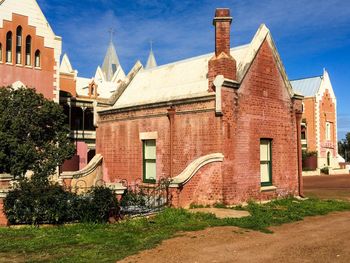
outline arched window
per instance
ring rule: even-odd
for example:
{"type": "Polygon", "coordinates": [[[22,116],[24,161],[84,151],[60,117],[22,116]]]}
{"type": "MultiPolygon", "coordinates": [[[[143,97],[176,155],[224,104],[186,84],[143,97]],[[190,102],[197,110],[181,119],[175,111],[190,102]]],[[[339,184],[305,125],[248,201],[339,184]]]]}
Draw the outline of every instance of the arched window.
{"type": "Polygon", "coordinates": [[[20,26],[18,26],[16,32],[16,64],[21,64],[22,62],[22,27],[20,26]]]}
{"type": "Polygon", "coordinates": [[[40,50],[36,50],[35,55],[35,62],[34,66],[36,67],[40,67],[41,66],[40,55],[40,50]]]}
{"type": "Polygon", "coordinates": [[[0,62],[2,62],[2,43],[0,43],[0,62]]]}
{"type": "Polygon", "coordinates": [[[12,33],[10,30],[8,33],[7,31],[6,38],[6,62],[11,63],[12,61],[12,33]]]}
{"type": "Polygon", "coordinates": [[[25,51],[26,49],[25,65],[31,65],[31,37],[29,34],[26,38],[26,47],[25,51]]]}

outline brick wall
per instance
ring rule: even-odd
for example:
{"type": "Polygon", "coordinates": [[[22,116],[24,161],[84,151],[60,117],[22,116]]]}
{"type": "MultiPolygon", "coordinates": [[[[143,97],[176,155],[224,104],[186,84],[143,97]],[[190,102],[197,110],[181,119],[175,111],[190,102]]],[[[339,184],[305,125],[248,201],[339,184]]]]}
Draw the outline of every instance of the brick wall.
{"type": "Polygon", "coordinates": [[[0,62],[0,87],[11,85],[16,81],[20,81],[25,84],[25,85],[36,89],[38,93],[42,93],[47,99],[55,99],[54,89],[55,91],[54,82],[57,81],[55,77],[56,72],[55,67],[57,67],[54,55],[54,49],[45,47],[44,44],[44,38],[40,36],[37,36],[35,27],[28,25],[28,17],[16,14],[13,14],[12,21],[8,21],[4,20],[3,24],[3,28],[0,28],[0,43],[2,43],[2,62],[0,62]],[[20,64],[16,65],[16,30],[18,26],[22,26],[22,60],[20,64]],[[12,33],[12,63],[6,63],[6,35],[10,30],[12,33]],[[31,65],[25,65],[25,50],[26,46],[25,43],[27,35],[32,36],[31,55],[31,65]],[[34,55],[36,50],[40,50],[40,68],[34,68],[34,55]]]}
{"type": "Polygon", "coordinates": [[[322,99],[319,103],[319,108],[320,114],[319,118],[320,122],[320,155],[319,157],[323,158],[327,158],[327,152],[330,151],[331,153],[331,157],[335,157],[337,155],[336,148],[336,120],[335,105],[333,102],[328,89],[322,94],[322,99]],[[326,140],[326,122],[330,122],[331,126],[330,140],[326,140]]]}
{"type": "Polygon", "coordinates": [[[138,110],[102,115],[97,132],[97,153],[101,153],[104,157],[105,181],[117,181],[121,179],[132,181],[142,178],[142,143],[139,137],[140,132],[158,132],[157,147],[157,177],[166,177],[170,176],[170,166],[173,166],[173,176],[177,175],[185,169],[190,162],[199,157],[210,153],[221,152],[225,155],[223,163],[215,163],[204,166],[182,189],[172,192],[174,205],[187,206],[191,203],[208,204],[222,201],[229,204],[255,199],[265,199],[288,194],[297,194],[298,186],[297,127],[292,101],[274,60],[272,50],[265,41],[239,89],[223,88],[222,92],[223,116],[215,116],[214,105],[214,100],[205,102],[186,104],[175,106],[173,145],[173,157],[170,159],[170,123],[167,113],[168,107],[138,110]],[[277,191],[266,193],[260,193],[260,138],[271,138],[272,142],[273,185],[277,187],[277,191]]]}
{"type": "MultiPolygon", "coordinates": [[[[228,192],[224,192],[224,196],[228,197],[228,201],[232,202],[242,201],[252,198],[265,199],[267,194],[260,194],[260,138],[267,138],[272,139],[272,184],[277,187],[277,194],[297,194],[298,184],[297,127],[292,101],[275,61],[272,51],[266,39],[260,49],[255,59],[237,92],[233,93],[233,127],[227,130],[231,132],[231,138],[233,145],[230,155],[225,154],[225,156],[232,156],[232,158],[225,158],[224,165],[229,161],[234,165],[228,165],[227,172],[224,171],[224,185],[229,185],[233,189],[227,188],[228,192]]],[[[225,136],[229,141],[229,135],[225,136]]],[[[229,145],[226,141],[223,145],[229,145]]],[[[226,148],[226,152],[231,151],[226,148]]]]}
{"type": "Polygon", "coordinates": [[[301,117],[306,119],[307,127],[306,135],[307,143],[307,147],[308,151],[316,151],[317,149],[317,144],[316,135],[317,135],[316,131],[315,106],[315,102],[316,104],[315,98],[305,98],[303,102],[304,104],[304,108],[303,117],[301,117]]]}
{"type": "Polygon", "coordinates": [[[101,154],[104,158],[104,172],[105,180],[113,182],[123,179],[133,181],[142,178],[142,142],[140,139],[140,133],[147,132],[158,132],[158,137],[156,141],[157,155],[157,178],[170,177],[170,166],[173,166],[173,175],[175,176],[182,172],[185,167],[195,159],[204,155],[216,152],[220,152],[221,148],[220,129],[220,120],[216,118],[214,108],[215,102],[212,98],[210,101],[176,106],[175,110],[173,138],[173,153],[172,164],[170,164],[170,121],[168,117],[168,107],[163,107],[159,108],[135,111],[131,111],[117,114],[102,116],[96,132],[96,152],[101,154]]]}

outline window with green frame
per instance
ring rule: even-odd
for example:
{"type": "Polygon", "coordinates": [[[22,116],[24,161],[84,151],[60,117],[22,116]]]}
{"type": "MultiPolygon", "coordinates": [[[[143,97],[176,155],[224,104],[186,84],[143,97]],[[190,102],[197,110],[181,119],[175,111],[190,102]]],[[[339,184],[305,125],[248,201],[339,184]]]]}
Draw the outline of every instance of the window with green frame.
{"type": "Polygon", "coordinates": [[[260,142],[260,166],[261,182],[261,186],[271,186],[272,184],[272,140],[270,139],[261,139],[260,142]]]}
{"type": "Polygon", "coordinates": [[[143,140],[143,182],[150,183],[155,183],[156,181],[156,140],[143,140]]]}

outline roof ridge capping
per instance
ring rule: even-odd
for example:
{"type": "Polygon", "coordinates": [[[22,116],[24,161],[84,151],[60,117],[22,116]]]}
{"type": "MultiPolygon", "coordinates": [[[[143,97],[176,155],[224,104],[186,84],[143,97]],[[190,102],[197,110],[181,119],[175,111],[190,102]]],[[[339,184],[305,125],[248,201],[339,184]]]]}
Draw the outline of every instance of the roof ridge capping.
{"type": "Polygon", "coordinates": [[[313,76],[307,77],[302,77],[290,80],[290,82],[293,82],[305,80],[317,78],[321,78],[322,80],[323,76],[324,75],[317,75],[313,76]]]}

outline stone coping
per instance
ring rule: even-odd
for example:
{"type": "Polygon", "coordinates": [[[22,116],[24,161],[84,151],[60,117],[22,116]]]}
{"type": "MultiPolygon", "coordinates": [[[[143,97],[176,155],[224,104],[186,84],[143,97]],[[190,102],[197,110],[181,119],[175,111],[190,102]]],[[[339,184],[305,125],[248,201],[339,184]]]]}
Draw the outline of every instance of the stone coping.
{"type": "Polygon", "coordinates": [[[222,162],[225,156],[221,153],[212,153],[214,154],[209,154],[198,158],[196,159],[192,162],[178,175],[172,178],[172,180],[169,187],[173,188],[177,188],[187,183],[196,173],[200,168],[207,164],[214,162],[222,162]]]}
{"type": "Polygon", "coordinates": [[[103,156],[100,154],[96,154],[93,158],[88,164],[88,165],[83,168],[82,170],[71,172],[65,172],[61,173],[60,178],[61,179],[76,179],[87,176],[88,175],[96,169],[98,165],[102,162],[103,156]]]}

